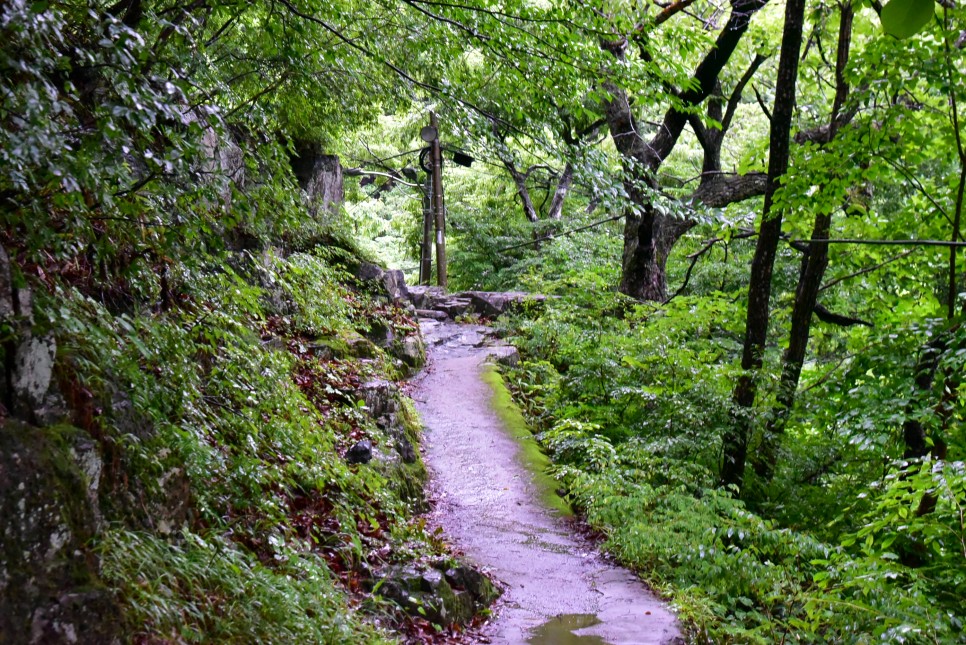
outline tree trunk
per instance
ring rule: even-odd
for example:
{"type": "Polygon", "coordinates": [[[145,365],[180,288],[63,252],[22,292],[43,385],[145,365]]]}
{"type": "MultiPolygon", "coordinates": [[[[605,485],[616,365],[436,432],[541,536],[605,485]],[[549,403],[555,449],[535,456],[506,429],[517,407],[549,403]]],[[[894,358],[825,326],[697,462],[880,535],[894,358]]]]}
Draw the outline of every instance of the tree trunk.
{"type": "MultiPolygon", "coordinates": [[[[777,462],[777,449],[792,407],[794,403],[810,335],[810,326],[818,295],[828,262],[828,243],[811,243],[803,260],[793,309],[789,345],[783,356],[783,366],[776,403],[763,435],[762,444],[754,459],[754,467],[757,474],[768,482],[772,478],[777,462]]],[[[818,214],[815,220],[811,240],[829,239],[831,214],[818,214]]]]}
{"type": "Polygon", "coordinates": [[[535,224],[540,220],[536,209],[532,201],[526,182],[527,176],[517,170],[514,164],[504,161],[504,164],[510,173],[515,185],[523,207],[524,214],[528,221],[535,224]]]}
{"type": "Polygon", "coordinates": [[[693,221],[673,218],[656,213],[650,203],[644,203],[644,214],[628,213],[625,217],[623,264],[619,291],[641,301],[665,302],[667,298],[666,262],[673,245],[688,230],[697,224],[693,221]]]}
{"type": "Polygon", "coordinates": [[[781,231],[782,211],[771,212],[775,194],[788,167],[791,125],[796,93],[797,76],[803,29],[805,0],[787,0],[776,88],[776,94],[771,123],[768,177],[762,221],[751,270],[742,363],[743,371],[733,393],[734,408],[730,424],[723,438],[723,461],[721,469],[721,484],[740,487],[743,483],[749,433],[751,425],[751,412],[757,392],[757,375],[762,365],[768,324],[772,273],[781,231]]]}
{"type": "Polygon", "coordinates": [[[573,175],[574,173],[572,164],[568,161],[565,166],[558,180],[554,194],[549,207],[548,218],[551,220],[559,220],[561,219],[564,202],[573,182],[573,175]]]}
{"type": "MultiPolygon", "coordinates": [[[[776,468],[778,447],[795,400],[809,340],[811,322],[817,299],[828,263],[828,243],[811,243],[803,259],[792,315],[789,345],[783,356],[783,365],[776,402],[762,438],[762,444],[753,461],[756,473],[765,481],[770,481],[776,468]]],[[[854,12],[851,3],[846,3],[841,10],[836,61],[836,91],[829,126],[829,140],[833,140],[838,130],[851,118],[842,112],[849,90],[844,74],[849,57],[854,12]]],[[[811,240],[829,239],[832,218],[830,214],[818,214],[815,219],[811,240]]]]}
{"type": "MultiPolygon", "coordinates": [[[[731,13],[714,46],[696,68],[690,88],[678,96],[681,106],[669,109],[653,137],[646,141],[633,113],[626,91],[609,80],[603,84],[611,98],[605,105],[605,115],[612,138],[618,151],[624,159],[625,187],[633,205],[626,214],[620,291],[638,299],[663,302],[667,295],[665,266],[668,255],[676,240],[695,224],[658,214],[651,203],[648,188],[656,188],[655,173],[673,148],[688,121],[689,108],[700,104],[713,92],[721,73],[747,29],[752,15],[764,6],[768,0],[731,0],[731,13]]],[[[626,43],[603,43],[604,47],[608,49],[619,59],[623,59],[626,43]]]]}
{"type": "MultiPolygon", "coordinates": [[[[918,417],[914,400],[906,406],[906,419],[903,425],[905,448],[903,458],[909,460],[920,460],[931,454],[934,460],[944,460],[947,455],[947,444],[945,439],[956,404],[960,385],[959,376],[946,369],[943,374],[943,392],[934,410],[939,420],[939,426],[931,437],[918,417]]],[[[932,341],[924,346],[916,366],[915,383],[917,392],[925,396],[930,395],[942,355],[950,350],[948,340],[955,337],[959,324],[954,325],[932,341]]],[[[900,559],[905,566],[915,567],[922,566],[928,556],[923,543],[913,537],[912,542],[900,551],[900,559]]],[[[934,491],[927,491],[920,499],[915,512],[920,517],[930,514],[935,510],[938,498],[934,491]]]]}

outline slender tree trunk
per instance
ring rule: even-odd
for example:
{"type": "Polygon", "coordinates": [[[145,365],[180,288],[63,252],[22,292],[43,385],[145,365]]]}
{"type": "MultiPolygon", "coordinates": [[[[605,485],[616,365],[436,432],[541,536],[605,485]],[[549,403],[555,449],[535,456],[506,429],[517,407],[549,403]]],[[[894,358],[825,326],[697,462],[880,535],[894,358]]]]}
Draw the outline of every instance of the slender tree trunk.
{"type": "Polygon", "coordinates": [[[536,209],[534,205],[528,188],[526,184],[526,175],[519,172],[513,164],[505,162],[505,165],[510,173],[516,187],[519,198],[520,197],[524,214],[528,221],[535,224],[540,220],[536,209]]]}
{"type": "MultiPolygon", "coordinates": [[[[811,321],[828,262],[828,244],[812,242],[802,260],[802,265],[793,308],[789,344],[783,356],[783,363],[776,403],[764,431],[761,447],[756,453],[753,463],[756,472],[765,482],[772,479],[777,462],[777,450],[789,416],[794,404],[810,336],[811,321]]],[[[844,122],[842,109],[848,96],[849,87],[844,77],[844,72],[849,59],[853,17],[852,4],[848,2],[842,6],[838,37],[836,64],[836,91],[829,126],[829,141],[833,140],[844,122]]],[[[811,240],[829,239],[832,218],[831,214],[819,214],[815,217],[811,240]]]]}
{"type": "Polygon", "coordinates": [[[566,198],[572,185],[574,172],[573,165],[569,162],[567,162],[558,180],[553,197],[550,204],[548,215],[549,220],[560,220],[562,215],[563,207],[566,198]]]}
{"type": "MultiPolygon", "coordinates": [[[[935,461],[945,460],[947,453],[947,444],[945,439],[957,401],[960,383],[959,376],[946,369],[943,374],[943,392],[934,410],[940,424],[930,436],[918,415],[914,401],[906,406],[906,419],[903,425],[905,447],[904,458],[908,460],[920,460],[930,454],[935,461]]],[[[915,384],[917,392],[925,396],[930,395],[942,355],[949,350],[948,340],[955,337],[960,324],[956,324],[923,348],[916,366],[915,384]]],[[[901,550],[900,559],[906,566],[917,567],[925,563],[928,555],[924,544],[913,536],[912,542],[901,550]]],[[[930,514],[935,510],[938,499],[936,492],[926,492],[920,499],[915,511],[920,517],[930,514]]]]}
{"type": "Polygon", "coordinates": [[[743,483],[752,410],[757,392],[757,376],[763,363],[763,356],[768,325],[772,274],[781,231],[782,215],[780,210],[773,211],[774,196],[788,167],[791,125],[796,94],[797,77],[804,19],[805,0],[787,0],[776,88],[776,97],[771,121],[768,177],[762,221],[751,270],[742,363],[743,371],[733,393],[734,410],[723,440],[722,484],[740,487],[743,483]]]}
{"type": "MultiPolygon", "coordinates": [[[[945,440],[956,405],[960,383],[959,377],[950,370],[945,370],[944,377],[943,393],[935,411],[940,421],[940,426],[933,438],[930,454],[934,460],[945,460],[947,456],[947,444],[945,440]]],[[[925,493],[921,499],[916,512],[921,517],[934,511],[938,500],[937,492],[931,491],[925,493]]]]}
{"type": "MultiPolygon", "coordinates": [[[[942,334],[922,348],[915,369],[914,380],[917,392],[925,394],[931,390],[941,357],[947,348],[946,334],[942,334]]],[[[929,442],[925,427],[916,415],[915,404],[910,401],[906,410],[906,419],[903,425],[903,430],[905,449],[903,455],[905,459],[919,459],[929,454],[929,442]]]]}
{"type": "Polygon", "coordinates": [[[536,208],[533,202],[528,188],[526,184],[527,174],[519,172],[513,163],[504,160],[504,164],[510,173],[516,187],[518,195],[520,198],[525,217],[534,227],[532,232],[532,236],[534,241],[534,248],[540,249],[542,236],[537,226],[539,222],[539,216],[536,208]]]}
{"type": "MultiPolygon", "coordinates": [[[[794,403],[810,335],[810,326],[818,295],[828,262],[828,244],[812,242],[803,260],[793,310],[789,344],[783,356],[783,364],[776,403],[766,426],[761,445],[753,461],[756,473],[766,481],[772,478],[777,462],[777,449],[789,415],[794,403]]],[[[816,216],[812,233],[812,240],[829,239],[831,214],[821,214],[816,216]]]]}
{"type": "MultiPolygon", "coordinates": [[[[921,458],[929,454],[937,461],[944,460],[947,455],[946,437],[960,390],[961,376],[946,368],[943,372],[943,392],[934,410],[940,425],[928,438],[926,429],[917,417],[912,402],[907,406],[904,426],[905,458],[921,458]]],[[[943,354],[949,350],[960,351],[958,346],[949,347],[949,340],[956,341],[956,334],[962,323],[954,321],[956,313],[957,279],[957,249],[951,246],[949,250],[947,309],[949,329],[926,346],[917,364],[915,380],[917,389],[925,395],[931,390],[943,354]]],[[[951,238],[954,242],[962,239],[961,227],[966,187],[966,150],[960,128],[959,106],[954,91],[950,96],[950,119],[954,134],[960,168],[951,238]]],[[[922,497],[916,511],[920,517],[934,512],[938,497],[935,492],[927,492],[922,497]]],[[[950,84],[954,82],[955,71],[951,58],[951,45],[947,35],[944,39],[944,61],[950,84]]],[[[920,542],[907,559],[912,564],[918,564],[926,550],[920,542]]],[[[948,8],[944,8],[943,24],[949,25],[948,8]]],[[[961,312],[966,317],[966,302],[961,312]]]]}

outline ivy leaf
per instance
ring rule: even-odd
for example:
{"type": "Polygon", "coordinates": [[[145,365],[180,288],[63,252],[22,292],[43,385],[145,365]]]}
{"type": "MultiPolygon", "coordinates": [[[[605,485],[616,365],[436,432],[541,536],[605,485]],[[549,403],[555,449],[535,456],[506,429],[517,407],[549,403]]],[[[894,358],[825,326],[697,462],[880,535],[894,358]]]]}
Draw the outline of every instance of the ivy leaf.
{"type": "Polygon", "coordinates": [[[934,12],[934,0],[891,0],[882,9],[880,16],[884,32],[898,39],[904,39],[912,36],[919,32],[929,21],[932,17],[934,12]]]}

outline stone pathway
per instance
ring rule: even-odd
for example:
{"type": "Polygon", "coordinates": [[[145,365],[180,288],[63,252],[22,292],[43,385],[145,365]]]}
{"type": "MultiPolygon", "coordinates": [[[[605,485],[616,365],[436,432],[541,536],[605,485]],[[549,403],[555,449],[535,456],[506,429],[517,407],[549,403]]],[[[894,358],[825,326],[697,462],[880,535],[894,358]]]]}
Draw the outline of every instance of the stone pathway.
{"type": "Polygon", "coordinates": [[[491,405],[493,392],[483,379],[486,357],[511,354],[513,348],[494,346],[485,327],[423,319],[421,325],[429,355],[429,366],[416,380],[413,395],[425,426],[426,461],[433,475],[434,518],[454,545],[475,563],[484,567],[505,589],[489,625],[483,630],[483,642],[538,645],[597,644],[626,645],[682,642],[674,614],[630,572],[604,559],[589,542],[576,535],[568,520],[549,509],[537,477],[521,464],[522,444],[511,436],[491,405]]]}

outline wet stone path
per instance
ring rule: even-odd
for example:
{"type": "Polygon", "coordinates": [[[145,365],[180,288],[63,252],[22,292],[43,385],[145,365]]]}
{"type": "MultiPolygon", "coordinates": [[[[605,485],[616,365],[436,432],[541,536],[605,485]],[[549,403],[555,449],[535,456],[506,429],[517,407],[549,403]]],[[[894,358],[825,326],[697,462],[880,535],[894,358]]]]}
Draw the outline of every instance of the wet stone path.
{"type": "Polygon", "coordinates": [[[428,321],[421,323],[429,354],[429,366],[416,380],[413,395],[426,428],[424,445],[433,480],[434,518],[455,546],[492,575],[505,589],[495,608],[495,616],[483,630],[482,639],[491,643],[544,645],[593,644],[627,645],[681,642],[674,614],[630,572],[605,560],[559,513],[551,510],[533,474],[522,463],[520,442],[512,437],[492,406],[493,389],[483,380],[486,358],[513,350],[491,344],[485,327],[428,321]]]}

